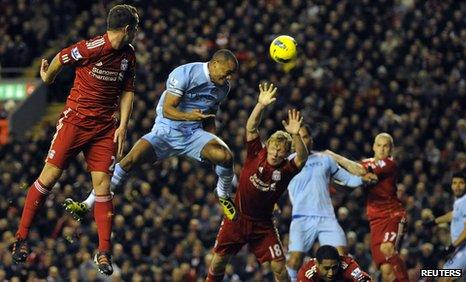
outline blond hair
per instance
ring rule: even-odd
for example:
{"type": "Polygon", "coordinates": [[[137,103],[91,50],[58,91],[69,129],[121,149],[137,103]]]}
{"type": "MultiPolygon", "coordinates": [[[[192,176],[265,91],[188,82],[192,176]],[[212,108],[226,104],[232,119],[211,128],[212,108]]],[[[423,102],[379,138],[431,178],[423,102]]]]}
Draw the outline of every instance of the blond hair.
{"type": "Polygon", "coordinates": [[[270,143],[277,144],[284,144],[289,152],[291,150],[292,140],[293,140],[290,134],[284,131],[280,130],[278,130],[269,137],[267,141],[267,145],[272,144],[270,143]]]}
{"type": "Polygon", "coordinates": [[[388,139],[390,143],[392,149],[393,147],[394,149],[394,143],[393,139],[391,135],[385,132],[379,134],[375,137],[374,142],[375,143],[378,139],[383,138],[388,139]]]}

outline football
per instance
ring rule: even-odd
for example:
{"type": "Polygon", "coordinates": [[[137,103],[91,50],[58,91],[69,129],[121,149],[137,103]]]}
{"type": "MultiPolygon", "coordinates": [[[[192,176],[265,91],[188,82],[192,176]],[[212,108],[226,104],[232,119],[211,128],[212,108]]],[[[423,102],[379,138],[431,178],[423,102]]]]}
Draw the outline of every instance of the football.
{"type": "Polygon", "coordinates": [[[273,40],[270,45],[269,51],[271,58],[275,61],[279,63],[289,63],[292,59],[296,57],[297,49],[296,50],[297,44],[294,38],[290,36],[286,35],[280,35],[273,40]]]}

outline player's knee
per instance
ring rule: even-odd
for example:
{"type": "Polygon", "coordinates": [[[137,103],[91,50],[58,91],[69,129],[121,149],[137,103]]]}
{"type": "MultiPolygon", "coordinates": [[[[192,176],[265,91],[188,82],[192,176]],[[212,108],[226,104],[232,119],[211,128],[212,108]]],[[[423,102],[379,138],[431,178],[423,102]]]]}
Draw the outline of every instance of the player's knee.
{"type": "Polygon", "coordinates": [[[225,269],[226,266],[228,262],[228,257],[223,257],[216,254],[215,254],[211,262],[211,266],[210,267],[213,271],[215,273],[222,273],[225,269]]]}
{"type": "Polygon", "coordinates": [[[288,274],[286,269],[285,260],[282,260],[278,261],[272,261],[271,266],[271,268],[275,276],[278,281],[286,281],[287,277],[288,279],[288,274]]]}
{"type": "Polygon", "coordinates": [[[392,281],[396,278],[394,275],[391,265],[387,264],[382,264],[380,268],[382,281],[386,282],[387,281],[392,281]]]}
{"type": "Polygon", "coordinates": [[[292,268],[293,269],[298,270],[302,263],[302,261],[303,259],[301,254],[297,253],[290,253],[290,256],[287,262],[288,267],[292,268]]]}
{"type": "Polygon", "coordinates": [[[380,246],[380,250],[384,256],[388,258],[394,255],[395,251],[394,246],[392,243],[388,242],[384,243],[383,242],[380,246]]]}

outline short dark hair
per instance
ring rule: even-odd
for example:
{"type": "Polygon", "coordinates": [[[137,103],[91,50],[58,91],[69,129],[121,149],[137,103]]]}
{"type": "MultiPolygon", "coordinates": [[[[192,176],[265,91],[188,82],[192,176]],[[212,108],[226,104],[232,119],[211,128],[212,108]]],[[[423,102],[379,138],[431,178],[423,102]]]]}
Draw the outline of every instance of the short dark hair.
{"type": "Polygon", "coordinates": [[[107,30],[114,30],[118,29],[123,28],[128,25],[132,28],[136,26],[138,21],[137,18],[137,9],[131,5],[124,4],[120,5],[117,5],[112,8],[109,13],[107,19],[107,30]]]}
{"type": "Polygon", "coordinates": [[[213,54],[212,59],[213,60],[221,62],[231,62],[235,64],[235,66],[238,66],[238,61],[236,57],[233,52],[227,49],[220,49],[213,54]]]}
{"type": "Polygon", "coordinates": [[[316,258],[319,263],[323,263],[321,262],[325,259],[335,260],[339,260],[339,255],[338,251],[335,247],[328,245],[323,245],[317,250],[316,254],[316,258]]]}
{"type": "Polygon", "coordinates": [[[461,172],[457,172],[453,173],[452,178],[452,179],[455,178],[463,178],[461,179],[466,180],[466,177],[464,173],[460,171],[461,172]]]}
{"type": "Polygon", "coordinates": [[[311,132],[312,133],[310,125],[308,123],[304,123],[301,125],[301,129],[302,128],[306,129],[307,133],[311,136],[311,132]]]}

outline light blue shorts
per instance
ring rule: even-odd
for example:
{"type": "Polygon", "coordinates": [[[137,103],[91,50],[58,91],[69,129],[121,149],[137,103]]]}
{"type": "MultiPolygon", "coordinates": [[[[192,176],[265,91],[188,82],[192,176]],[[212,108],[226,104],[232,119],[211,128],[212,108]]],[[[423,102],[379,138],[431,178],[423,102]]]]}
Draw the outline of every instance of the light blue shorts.
{"type": "Polygon", "coordinates": [[[194,129],[177,129],[162,125],[157,125],[152,128],[152,131],[141,137],[152,144],[158,160],[164,159],[173,156],[177,156],[184,155],[195,159],[202,162],[201,151],[208,142],[214,139],[227,148],[228,147],[219,137],[200,128],[194,129]]]}
{"type": "Polygon", "coordinates": [[[443,269],[462,269],[463,271],[463,275],[465,274],[466,270],[466,245],[463,245],[454,255],[453,257],[447,260],[446,261],[443,267],[443,269]]]}
{"type": "Polygon", "coordinates": [[[292,219],[290,227],[288,252],[308,252],[312,247],[316,239],[318,238],[320,245],[330,245],[335,247],[342,246],[346,246],[347,244],[345,233],[335,218],[318,216],[300,216],[292,219]]]}

